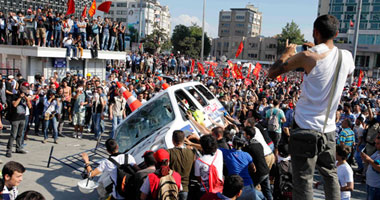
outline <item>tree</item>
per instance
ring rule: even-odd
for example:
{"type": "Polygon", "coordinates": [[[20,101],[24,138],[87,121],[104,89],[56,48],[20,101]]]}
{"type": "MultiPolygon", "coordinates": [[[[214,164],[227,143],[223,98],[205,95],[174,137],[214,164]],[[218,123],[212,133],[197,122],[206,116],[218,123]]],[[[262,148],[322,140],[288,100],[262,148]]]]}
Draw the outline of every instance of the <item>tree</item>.
{"type": "MultiPolygon", "coordinates": [[[[195,24],[192,24],[194,25],[188,27],[183,25],[177,25],[173,31],[173,34],[171,40],[172,44],[174,48],[174,52],[178,52],[178,51],[182,54],[189,56],[192,58],[198,58],[200,57],[202,42],[201,43],[202,35],[202,31],[201,27],[200,27],[195,24]]],[[[211,50],[211,43],[209,38],[205,32],[204,52],[204,56],[210,55],[209,54],[211,50]]]]}
{"type": "Polygon", "coordinates": [[[300,29],[298,25],[293,21],[291,23],[287,23],[285,27],[283,28],[282,29],[282,33],[279,35],[278,40],[278,52],[281,53],[284,51],[286,43],[287,38],[290,45],[290,43],[301,45],[305,42],[304,35],[302,34],[300,29]]]}
{"type": "Polygon", "coordinates": [[[155,54],[160,52],[163,45],[165,44],[165,48],[167,48],[168,37],[163,28],[160,28],[158,24],[156,22],[153,26],[154,28],[153,32],[145,38],[144,45],[144,51],[148,52],[152,54],[155,54]]]}
{"type": "Polygon", "coordinates": [[[138,42],[137,40],[138,34],[137,29],[136,29],[132,26],[130,26],[128,27],[130,39],[131,40],[131,44],[132,46],[132,42],[138,42]]]}

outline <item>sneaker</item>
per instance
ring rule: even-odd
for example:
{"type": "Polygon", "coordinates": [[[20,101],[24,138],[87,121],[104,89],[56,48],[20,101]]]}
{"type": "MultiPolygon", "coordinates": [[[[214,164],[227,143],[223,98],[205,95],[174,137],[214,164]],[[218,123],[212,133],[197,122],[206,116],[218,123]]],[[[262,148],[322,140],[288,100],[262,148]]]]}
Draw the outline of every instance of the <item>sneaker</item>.
{"type": "Polygon", "coordinates": [[[79,133],[77,138],[80,139],[82,139],[82,133],[79,133]]]}
{"type": "Polygon", "coordinates": [[[46,144],[44,143],[46,143],[46,139],[45,139],[41,141],[43,142],[42,143],[46,144]]]}
{"type": "Polygon", "coordinates": [[[12,157],[12,153],[11,152],[7,152],[6,155],[6,157],[11,158],[12,157]]]}
{"type": "Polygon", "coordinates": [[[70,61],[72,59],[70,57],[66,57],[66,59],[70,61]]]}
{"type": "Polygon", "coordinates": [[[77,138],[78,136],[78,134],[74,132],[72,136],[73,138],[77,138]]]}
{"type": "Polygon", "coordinates": [[[16,151],[16,153],[23,154],[27,154],[27,152],[26,151],[21,149],[21,150],[16,151]]]}
{"type": "Polygon", "coordinates": [[[78,60],[78,57],[73,57],[74,60],[78,60]]]}

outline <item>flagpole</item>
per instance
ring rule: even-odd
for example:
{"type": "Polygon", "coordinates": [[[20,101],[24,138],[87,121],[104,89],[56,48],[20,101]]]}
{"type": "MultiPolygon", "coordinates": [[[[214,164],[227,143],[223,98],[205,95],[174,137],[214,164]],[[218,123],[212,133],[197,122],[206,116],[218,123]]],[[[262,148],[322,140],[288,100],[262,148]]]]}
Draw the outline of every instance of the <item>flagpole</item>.
{"type": "Polygon", "coordinates": [[[142,23],[142,1],[144,0],[140,0],[140,6],[139,21],[139,25],[138,34],[137,41],[139,45],[141,39],[142,23]]]}
{"type": "Polygon", "coordinates": [[[202,22],[202,39],[201,43],[202,41],[201,50],[201,56],[200,54],[201,58],[201,62],[203,62],[204,58],[204,41],[205,37],[204,39],[205,29],[205,14],[206,0],[203,0],[203,15],[202,19],[203,17],[202,22]]]}
{"type": "MultiPolygon", "coordinates": [[[[356,15],[357,15],[356,17],[355,30],[354,37],[353,54],[354,63],[356,63],[357,49],[358,41],[360,26],[361,13],[362,7],[362,0],[359,0],[358,5],[358,7],[356,15]]],[[[354,73],[352,73],[351,76],[350,80],[350,84],[352,84],[354,80],[354,73]]]]}

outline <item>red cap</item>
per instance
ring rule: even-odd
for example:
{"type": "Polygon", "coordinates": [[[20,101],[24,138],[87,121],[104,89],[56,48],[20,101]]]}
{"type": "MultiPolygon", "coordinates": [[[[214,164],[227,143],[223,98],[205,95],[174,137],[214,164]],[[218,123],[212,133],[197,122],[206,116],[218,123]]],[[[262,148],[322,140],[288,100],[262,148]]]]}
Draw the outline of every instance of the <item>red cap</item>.
{"type": "Polygon", "coordinates": [[[24,82],[23,81],[22,86],[29,87],[29,83],[28,82],[24,82]]]}
{"type": "Polygon", "coordinates": [[[164,149],[161,149],[157,150],[154,154],[154,158],[155,158],[157,162],[161,163],[166,160],[170,160],[170,154],[164,149]]]}

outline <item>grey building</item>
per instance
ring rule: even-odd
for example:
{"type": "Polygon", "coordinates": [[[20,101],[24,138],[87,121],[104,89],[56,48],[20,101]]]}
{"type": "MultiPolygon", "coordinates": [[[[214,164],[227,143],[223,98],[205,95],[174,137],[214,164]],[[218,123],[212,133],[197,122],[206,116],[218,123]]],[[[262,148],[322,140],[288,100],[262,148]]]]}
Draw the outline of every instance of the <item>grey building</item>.
{"type": "Polygon", "coordinates": [[[211,55],[217,59],[219,59],[223,56],[225,56],[229,59],[234,59],[237,50],[241,41],[243,41],[244,48],[240,56],[236,59],[242,60],[265,61],[270,63],[274,62],[277,58],[277,44],[278,42],[276,38],[270,37],[242,37],[234,36],[232,37],[225,37],[213,39],[212,44],[211,55]]]}
{"type": "MultiPolygon", "coordinates": [[[[0,8],[3,12],[8,13],[9,11],[18,12],[18,11],[25,12],[30,8],[34,9],[47,7],[48,8],[52,8],[54,13],[55,12],[66,13],[67,7],[67,0],[14,0],[0,0],[0,4],[1,6],[0,8]]],[[[75,3],[75,14],[76,16],[80,16],[85,6],[86,4],[87,6],[87,11],[90,7],[92,2],[92,0],[79,0],[81,1],[76,0],[75,3]]]]}
{"type": "MultiPolygon", "coordinates": [[[[380,65],[380,0],[362,0],[362,7],[361,18],[359,26],[359,34],[357,56],[355,61],[356,69],[362,69],[372,71],[374,75],[379,71],[380,65]]],[[[358,4],[358,0],[319,0],[318,15],[330,14],[335,16],[340,22],[339,34],[336,40],[336,45],[341,48],[351,50],[353,49],[353,43],[355,28],[350,26],[350,20],[356,24],[356,20],[358,4]]]]}
{"type": "Polygon", "coordinates": [[[218,35],[221,39],[221,37],[230,37],[234,36],[245,37],[255,37],[261,35],[262,13],[257,10],[259,9],[251,5],[247,5],[246,8],[231,8],[230,11],[220,11],[219,16],[219,20],[218,35]]]}

